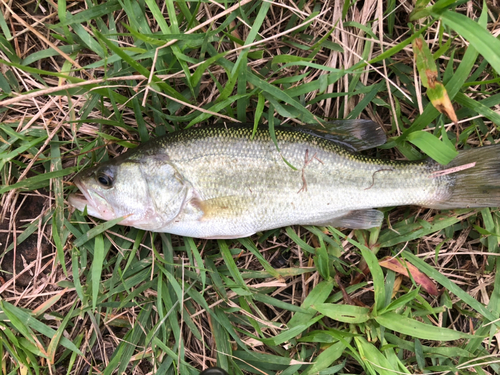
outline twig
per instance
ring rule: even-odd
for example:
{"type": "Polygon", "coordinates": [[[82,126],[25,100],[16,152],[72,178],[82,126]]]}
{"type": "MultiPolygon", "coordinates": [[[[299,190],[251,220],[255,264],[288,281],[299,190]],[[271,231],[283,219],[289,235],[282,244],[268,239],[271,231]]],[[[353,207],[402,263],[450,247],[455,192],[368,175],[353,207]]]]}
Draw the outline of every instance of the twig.
{"type": "Polygon", "coordinates": [[[429,178],[434,178],[439,177],[450,174],[467,169],[472,168],[476,165],[476,162],[472,162],[474,163],[471,163],[443,170],[434,172],[429,175],[429,178]]]}

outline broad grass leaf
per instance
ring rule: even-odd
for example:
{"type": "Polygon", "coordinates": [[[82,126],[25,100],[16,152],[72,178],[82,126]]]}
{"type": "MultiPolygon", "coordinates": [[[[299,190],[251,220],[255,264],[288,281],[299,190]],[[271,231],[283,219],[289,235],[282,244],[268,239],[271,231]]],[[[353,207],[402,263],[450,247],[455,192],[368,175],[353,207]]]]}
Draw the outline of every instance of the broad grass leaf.
{"type": "Polygon", "coordinates": [[[61,177],[66,176],[75,172],[79,168],[75,167],[71,167],[51,172],[44,173],[31,177],[22,180],[18,182],[11,185],[0,187],[0,195],[1,195],[14,189],[21,189],[34,190],[43,186],[48,185],[48,181],[53,178],[57,178],[61,177]]]}
{"type": "Polygon", "coordinates": [[[354,27],[359,29],[363,31],[372,38],[375,39],[379,38],[377,36],[372,29],[372,28],[366,25],[360,24],[359,22],[353,21],[343,22],[343,27],[354,27]]]}
{"type": "Polygon", "coordinates": [[[498,318],[498,312],[494,313],[490,311],[481,303],[453,282],[440,272],[413,254],[405,250],[402,254],[403,257],[423,272],[434,279],[444,287],[454,294],[463,302],[467,304],[490,321],[496,321],[498,318]]]}
{"type": "Polygon", "coordinates": [[[58,23],[54,25],[45,25],[50,29],[55,29],[58,27],[71,25],[76,24],[82,24],[101,17],[111,13],[122,8],[122,6],[118,0],[111,0],[99,5],[94,5],[88,9],[82,11],[75,14],[66,14],[66,21],[58,23]]]}
{"type": "MultiPolygon", "coordinates": [[[[308,61],[303,59],[302,61],[289,62],[279,68],[281,69],[285,69],[294,66],[302,66],[316,69],[326,71],[333,73],[340,73],[344,70],[341,69],[328,67],[326,66],[314,63],[308,61]]],[[[321,76],[319,77],[323,77],[325,76],[321,76]]],[[[319,90],[322,91],[324,90],[319,90]]]]}
{"type": "Polygon", "coordinates": [[[427,7],[427,6],[430,1],[431,0],[417,0],[415,4],[415,6],[413,10],[410,14],[410,20],[413,21],[424,17],[428,17],[430,15],[430,11],[427,7]]]}
{"type": "Polygon", "coordinates": [[[255,293],[253,297],[254,300],[261,302],[267,305],[274,306],[278,308],[294,312],[307,313],[308,313],[308,310],[301,307],[297,306],[291,304],[270,296],[266,294],[260,293],[255,293]]]}
{"type": "Polygon", "coordinates": [[[252,139],[253,139],[257,131],[259,125],[261,121],[261,118],[263,114],[265,104],[265,100],[264,96],[260,93],[258,93],[258,100],[257,105],[255,110],[255,114],[252,135],[252,139]]]}
{"type": "MultiPolygon", "coordinates": [[[[434,346],[432,342],[430,346],[422,345],[422,349],[424,353],[429,354],[438,355],[451,358],[457,356],[465,358],[475,358],[476,356],[470,352],[460,347],[452,346],[434,346]]],[[[401,338],[400,336],[386,331],[384,334],[384,336],[388,343],[392,344],[402,349],[407,350],[411,352],[415,352],[415,347],[414,342],[412,337],[408,337],[407,340],[401,338]]]]}
{"type": "Polygon", "coordinates": [[[425,357],[423,352],[423,348],[421,343],[419,339],[416,338],[414,341],[415,354],[418,366],[421,371],[424,370],[425,366],[425,357]]]}
{"type": "Polygon", "coordinates": [[[310,112],[299,102],[291,97],[286,92],[275,86],[261,79],[253,74],[247,74],[247,81],[267,93],[271,95],[278,100],[290,105],[298,111],[302,117],[302,121],[312,123],[319,123],[318,119],[310,112]]]}
{"type": "Polygon", "coordinates": [[[373,282],[375,297],[375,301],[374,310],[375,312],[382,309],[385,304],[385,286],[384,275],[382,270],[375,255],[369,248],[354,240],[350,238],[346,238],[341,232],[334,228],[330,227],[330,229],[340,237],[345,239],[349,242],[355,246],[360,250],[365,261],[371,273],[373,278],[373,282]]]}
{"type": "Polygon", "coordinates": [[[407,46],[411,44],[415,39],[424,34],[429,26],[425,26],[417,31],[417,32],[408,38],[396,45],[388,49],[369,61],[368,63],[362,62],[355,66],[355,68],[362,68],[369,64],[374,64],[389,58],[394,55],[403,50],[407,46]]]}
{"type": "Polygon", "coordinates": [[[85,47],[91,50],[97,54],[100,58],[104,58],[105,54],[102,47],[87,31],[81,24],[76,23],[72,25],[74,31],[79,37],[83,43],[85,47]]]}
{"type": "Polygon", "coordinates": [[[228,368],[228,358],[232,357],[232,346],[230,340],[230,336],[234,339],[239,346],[246,349],[246,346],[241,341],[235,331],[229,319],[229,315],[222,309],[216,306],[213,310],[217,319],[214,318],[210,326],[212,335],[214,339],[217,352],[218,363],[224,368],[228,368]]]}
{"type": "Polygon", "coordinates": [[[309,375],[316,374],[322,370],[327,368],[342,356],[347,346],[342,342],[337,342],[329,347],[318,355],[313,364],[306,371],[304,375],[309,375]]]}
{"type": "Polygon", "coordinates": [[[204,121],[215,115],[221,111],[224,110],[233,103],[241,99],[249,96],[249,94],[245,94],[243,95],[237,95],[231,96],[224,100],[217,102],[206,109],[206,111],[200,114],[192,120],[189,123],[185,128],[188,128],[194,125],[204,121]]]}
{"type": "Polygon", "coordinates": [[[48,137],[44,136],[43,137],[39,137],[28,141],[28,139],[22,141],[20,146],[11,151],[5,151],[0,153],[0,169],[3,169],[4,165],[12,159],[17,157],[33,147],[45,141],[45,139],[48,137]]]}
{"type": "Polygon", "coordinates": [[[251,241],[247,238],[243,238],[238,240],[246,249],[254,255],[265,270],[273,277],[277,279],[282,279],[281,274],[271,266],[271,265],[259,251],[253,242],[251,241]]]}
{"type": "Polygon", "coordinates": [[[323,318],[319,316],[309,319],[306,324],[295,325],[289,329],[271,338],[261,339],[264,344],[275,346],[280,345],[289,341],[300,335],[301,333],[305,331],[311,326],[323,318]]]}
{"type": "MultiPolygon", "coordinates": [[[[24,59],[21,62],[22,65],[29,65],[37,61],[45,59],[51,57],[55,56],[59,56],[61,54],[53,48],[48,48],[43,50],[42,50],[29,55],[24,59]]],[[[60,50],[68,55],[81,51],[82,47],[77,44],[72,45],[67,45],[57,46],[60,50]]]]}
{"type": "MultiPolygon", "coordinates": [[[[204,266],[203,260],[197,246],[194,241],[192,237],[185,237],[185,242],[189,247],[190,251],[188,251],[188,255],[190,262],[194,267],[195,272],[197,277],[199,277],[202,284],[202,288],[204,291],[206,284],[207,278],[206,269],[204,266]]],[[[161,258],[160,254],[158,258],[161,258]]]]}
{"type": "Polygon", "coordinates": [[[450,329],[429,325],[393,312],[387,312],[381,315],[373,317],[379,324],[387,329],[400,333],[425,340],[446,341],[452,341],[467,338],[475,338],[475,336],[450,329]]]}
{"type": "MultiPolygon", "coordinates": [[[[23,345],[26,347],[33,353],[41,356],[48,359],[48,355],[45,349],[40,342],[37,337],[32,331],[28,325],[8,308],[4,308],[7,306],[0,300],[0,306],[10,322],[10,324],[14,327],[16,331],[20,333],[29,344],[30,345],[23,345]]],[[[23,341],[23,338],[20,338],[20,341],[23,341]]]]}
{"type": "Polygon", "coordinates": [[[10,42],[1,35],[0,36],[0,51],[4,52],[9,61],[11,61],[15,63],[19,63],[20,59],[17,55],[15,49],[10,42]]]}
{"type": "Polygon", "coordinates": [[[217,240],[218,245],[222,256],[228,269],[236,284],[240,288],[247,292],[248,292],[248,288],[244,281],[238,268],[236,264],[225,240],[217,240]]]}
{"type": "Polygon", "coordinates": [[[316,314],[316,310],[309,308],[315,305],[320,304],[324,302],[328,298],[331,293],[333,289],[334,280],[327,280],[321,282],[313,289],[309,293],[302,304],[301,308],[310,310],[304,313],[297,313],[292,317],[288,323],[288,327],[293,327],[299,325],[307,324],[312,318],[316,314]]]}
{"type": "MultiPolygon", "coordinates": [[[[245,48],[239,55],[231,70],[228,81],[220,97],[222,101],[229,97],[233,89],[234,85],[242,79],[244,81],[247,76],[252,76],[252,72],[246,72],[248,60],[248,56],[249,48],[245,48]]],[[[265,20],[267,12],[269,11],[271,3],[263,2],[258,9],[258,15],[254,18],[252,26],[243,45],[248,45],[254,42],[255,39],[258,35],[259,30],[265,20]]],[[[243,90],[238,90],[238,94],[246,92],[243,90]]],[[[238,112],[242,111],[241,104],[238,112]]],[[[240,116],[238,116],[241,120],[240,116]]]]}
{"type": "Polygon", "coordinates": [[[445,165],[452,161],[459,153],[454,149],[449,146],[430,133],[422,131],[416,131],[407,136],[407,140],[415,145],[419,148],[426,154],[439,163],[445,165]]]}
{"type": "Polygon", "coordinates": [[[74,247],[71,251],[72,273],[74,286],[78,297],[82,304],[87,304],[87,295],[84,293],[82,285],[80,281],[80,272],[81,270],[79,266],[79,251],[74,247]]]}
{"type": "MultiPolygon", "coordinates": [[[[498,125],[500,124],[500,114],[495,110],[490,108],[481,101],[474,100],[464,94],[459,92],[455,97],[456,102],[464,107],[471,109],[473,113],[477,113],[482,115],[493,122],[498,125]]],[[[496,103],[491,107],[499,105],[496,103]]],[[[493,99],[493,96],[489,98],[489,99],[493,99]]]]}
{"type": "Polygon", "coordinates": [[[165,44],[165,41],[161,39],[155,38],[147,34],[143,34],[138,32],[132,27],[126,24],[122,23],[122,26],[126,28],[130,33],[132,36],[139,40],[141,40],[153,46],[161,46],[165,44]]]}
{"type": "Polygon", "coordinates": [[[9,70],[2,74],[0,76],[0,93],[2,90],[4,94],[9,95],[12,93],[12,89],[8,79],[4,76],[7,75],[11,75],[12,72],[9,70]]]}
{"type": "Polygon", "coordinates": [[[437,78],[437,68],[433,56],[430,51],[424,39],[420,36],[412,42],[414,55],[415,55],[416,65],[421,78],[422,83],[424,87],[428,88],[432,87],[433,83],[437,78]]]}
{"type": "Polygon", "coordinates": [[[271,70],[277,72],[280,68],[278,64],[288,64],[296,62],[305,61],[311,61],[311,59],[298,56],[288,55],[277,55],[272,57],[271,64],[271,70]]]}
{"type": "MultiPolygon", "coordinates": [[[[114,44],[114,42],[107,38],[101,33],[97,29],[93,29],[94,32],[98,39],[102,41],[109,49],[117,55],[132,68],[137,71],[145,77],[149,77],[152,73],[144,65],[134,59],[134,57],[129,56],[125,51],[114,44]]],[[[182,102],[188,102],[185,97],[162,80],[155,75],[152,75],[152,84],[156,84],[165,93],[182,102]]]]}
{"type": "Polygon", "coordinates": [[[303,250],[309,253],[314,254],[315,254],[315,249],[300,238],[295,232],[292,227],[286,227],[286,232],[291,239],[303,250]]]}
{"type": "Polygon", "coordinates": [[[154,18],[161,30],[164,34],[168,34],[170,33],[170,29],[166,21],[165,17],[159,7],[157,3],[151,0],[145,0],[145,4],[147,5],[151,12],[154,18]]]}
{"type": "Polygon", "coordinates": [[[200,81],[209,66],[225,56],[229,52],[224,52],[211,57],[205,60],[202,64],[197,67],[194,73],[190,76],[191,84],[193,87],[197,85],[200,81]]]}
{"type": "Polygon", "coordinates": [[[92,290],[92,310],[95,311],[96,309],[98,296],[101,283],[101,275],[104,261],[107,251],[105,251],[104,240],[101,234],[100,234],[95,237],[94,248],[94,258],[92,264],[91,270],[92,290]]]}
{"type": "Polygon", "coordinates": [[[149,329],[151,320],[152,303],[148,303],[142,306],[136,322],[131,331],[130,330],[113,353],[110,361],[102,373],[104,375],[111,375],[118,366],[118,373],[122,374],[128,365],[133,354],[141,339],[149,329]]]}
{"type": "Polygon", "coordinates": [[[379,83],[368,87],[369,90],[367,94],[363,96],[363,97],[353,110],[349,112],[348,119],[354,119],[358,118],[360,114],[364,111],[377,96],[379,96],[384,87],[387,84],[383,81],[379,83]]]}
{"type": "MultiPolygon", "coordinates": [[[[50,339],[56,335],[56,331],[36,319],[31,315],[19,308],[5,301],[0,300],[0,306],[4,312],[9,312],[12,316],[16,316],[23,324],[23,325],[41,333],[50,339]]],[[[74,352],[80,355],[84,356],[80,351],[71,341],[64,337],[61,337],[61,345],[74,352]]]]}
{"type": "Polygon", "coordinates": [[[368,368],[368,373],[373,373],[375,372],[381,375],[392,375],[399,372],[399,368],[394,368],[392,365],[380,350],[372,344],[362,337],[355,336],[354,340],[358,349],[364,366],[368,368]]]}
{"type": "Polygon", "coordinates": [[[260,370],[265,366],[267,368],[277,368],[271,366],[276,366],[283,365],[287,366],[299,364],[308,364],[311,362],[303,361],[299,361],[295,359],[273,354],[263,353],[256,351],[248,352],[239,350],[234,352],[234,356],[238,359],[252,363],[262,364],[262,367],[258,366],[260,370]],[[272,365],[268,366],[265,365],[272,365]]]}
{"type": "Polygon", "coordinates": [[[393,228],[382,230],[379,239],[379,245],[381,248],[386,247],[391,247],[398,244],[414,240],[449,227],[457,223],[461,220],[459,216],[462,213],[470,211],[468,210],[464,210],[460,211],[454,211],[454,216],[444,215],[440,215],[434,218],[434,220],[430,223],[422,221],[412,222],[409,220],[403,220],[395,224],[392,224],[393,228]]]}
{"type": "Polygon", "coordinates": [[[58,302],[64,294],[66,294],[68,290],[66,289],[59,291],[58,293],[51,297],[39,306],[36,309],[32,310],[32,314],[37,317],[41,316],[46,311],[58,302]]]}
{"type": "MultiPolygon", "coordinates": [[[[50,359],[51,364],[55,364],[56,360],[55,358],[61,338],[62,338],[70,321],[73,316],[73,312],[75,307],[78,303],[76,300],[67,314],[59,326],[55,335],[51,339],[47,349],[47,353],[50,359]]],[[[66,288],[63,292],[63,293],[67,291],[66,288]]]]}
{"type": "Polygon", "coordinates": [[[2,31],[7,40],[11,40],[12,38],[9,27],[8,27],[4,16],[4,12],[0,12],[0,28],[2,31]]]}
{"type": "Polygon", "coordinates": [[[341,322],[350,323],[363,323],[367,321],[371,318],[370,309],[368,308],[356,306],[325,303],[320,304],[315,304],[310,307],[324,315],[330,318],[341,322]]]}
{"type": "MultiPolygon", "coordinates": [[[[434,14],[435,18],[440,18],[444,24],[454,30],[463,37],[486,59],[496,72],[500,74],[500,40],[493,36],[486,28],[482,27],[479,23],[464,15],[450,10],[447,10],[441,13],[434,14]]],[[[484,1],[483,8],[485,11],[489,8],[484,1]]]]}
{"type": "Polygon", "coordinates": [[[86,243],[86,242],[107,230],[120,222],[125,219],[125,217],[121,217],[108,221],[104,222],[94,227],[85,233],[80,236],[75,240],[73,244],[75,247],[79,247],[86,243]]]}
{"type": "Polygon", "coordinates": [[[419,290],[415,289],[403,295],[402,296],[391,302],[381,311],[378,313],[382,314],[388,311],[392,311],[405,306],[409,304],[412,301],[418,296],[419,290]]]}
{"type": "MultiPolygon", "coordinates": [[[[325,84],[324,79],[327,85],[332,85],[340,79],[351,72],[347,70],[341,70],[337,72],[326,74],[320,78],[314,80],[300,85],[294,85],[290,88],[282,91],[292,98],[299,97],[302,95],[306,95],[313,91],[320,90],[323,85],[325,84]]],[[[303,120],[307,123],[308,121],[303,120]]],[[[316,123],[317,121],[313,122],[316,123]]]]}
{"type": "Polygon", "coordinates": [[[433,86],[427,89],[427,95],[431,101],[434,107],[440,112],[447,115],[454,123],[458,123],[458,119],[445,87],[441,82],[435,82],[433,86]]]}

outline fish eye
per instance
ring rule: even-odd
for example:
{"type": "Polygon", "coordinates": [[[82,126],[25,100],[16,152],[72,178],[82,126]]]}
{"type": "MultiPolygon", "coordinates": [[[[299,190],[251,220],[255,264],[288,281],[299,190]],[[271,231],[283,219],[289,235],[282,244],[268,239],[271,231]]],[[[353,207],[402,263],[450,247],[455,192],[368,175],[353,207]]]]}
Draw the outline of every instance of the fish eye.
{"type": "Polygon", "coordinates": [[[108,188],[112,186],[113,181],[111,177],[105,174],[102,173],[97,176],[97,181],[104,187],[108,188]]]}

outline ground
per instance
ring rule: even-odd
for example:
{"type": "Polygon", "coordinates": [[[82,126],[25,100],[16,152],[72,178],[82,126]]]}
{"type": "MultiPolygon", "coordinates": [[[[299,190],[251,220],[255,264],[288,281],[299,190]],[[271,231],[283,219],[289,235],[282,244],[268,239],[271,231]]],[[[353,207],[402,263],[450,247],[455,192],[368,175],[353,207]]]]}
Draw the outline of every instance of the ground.
{"type": "Polygon", "coordinates": [[[232,374],[437,373],[498,373],[500,290],[498,251],[500,224],[498,208],[443,211],[412,207],[385,208],[383,226],[368,231],[326,227],[287,227],[236,240],[201,240],[147,232],[103,222],[73,210],[66,201],[69,194],[77,190],[71,180],[76,172],[154,137],[189,126],[203,126],[223,121],[259,123],[270,128],[282,124],[300,126],[320,120],[355,118],[371,119],[384,128],[389,142],[364,154],[398,160],[430,157],[445,163],[456,151],[498,143],[500,66],[499,3],[466,1],[408,2],[386,1],[277,1],[243,0],[239,2],[194,1],[167,2],[112,0],[104,2],[76,1],[0,2],[0,147],[1,208],[0,241],[0,373],[5,374],[85,374],[89,373],[194,374],[215,364],[232,374]],[[437,66],[431,82],[443,82],[457,117],[456,122],[436,110],[426,93],[433,60],[437,66]],[[431,50],[431,59],[417,60],[414,45],[431,50]]]}

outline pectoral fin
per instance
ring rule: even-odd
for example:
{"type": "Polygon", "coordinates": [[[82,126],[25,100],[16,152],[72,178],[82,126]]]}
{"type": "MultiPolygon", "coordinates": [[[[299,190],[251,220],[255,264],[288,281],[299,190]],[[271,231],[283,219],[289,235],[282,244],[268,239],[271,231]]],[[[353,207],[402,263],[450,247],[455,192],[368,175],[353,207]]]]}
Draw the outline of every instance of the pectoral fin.
{"type": "Polygon", "coordinates": [[[330,221],[326,222],[320,225],[337,227],[341,227],[353,229],[368,229],[380,226],[382,222],[384,216],[382,212],[374,209],[367,209],[365,210],[356,210],[350,211],[340,216],[334,218],[330,221]]]}
{"type": "Polygon", "coordinates": [[[244,196],[233,195],[231,196],[226,196],[214,198],[206,200],[197,200],[192,202],[192,204],[199,208],[204,213],[199,220],[207,220],[217,218],[221,219],[236,218],[241,217],[244,213],[248,211],[252,203],[252,198],[244,196]]]}

